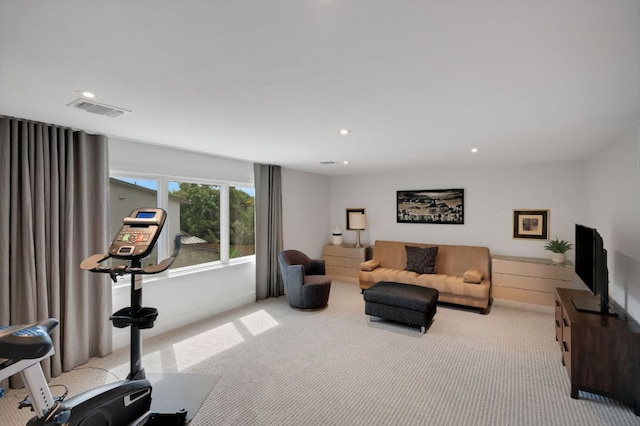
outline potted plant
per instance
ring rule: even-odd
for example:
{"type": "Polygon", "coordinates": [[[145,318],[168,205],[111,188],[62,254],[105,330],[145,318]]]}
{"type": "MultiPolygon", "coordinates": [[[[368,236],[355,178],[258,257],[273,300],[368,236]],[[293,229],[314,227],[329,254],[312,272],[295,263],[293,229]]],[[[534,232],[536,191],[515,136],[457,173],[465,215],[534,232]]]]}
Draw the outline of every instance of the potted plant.
{"type": "Polygon", "coordinates": [[[561,263],[565,262],[565,253],[571,249],[572,249],[572,244],[565,240],[561,240],[557,237],[553,240],[549,240],[545,246],[544,249],[552,252],[552,258],[551,258],[554,263],[561,263]]]}

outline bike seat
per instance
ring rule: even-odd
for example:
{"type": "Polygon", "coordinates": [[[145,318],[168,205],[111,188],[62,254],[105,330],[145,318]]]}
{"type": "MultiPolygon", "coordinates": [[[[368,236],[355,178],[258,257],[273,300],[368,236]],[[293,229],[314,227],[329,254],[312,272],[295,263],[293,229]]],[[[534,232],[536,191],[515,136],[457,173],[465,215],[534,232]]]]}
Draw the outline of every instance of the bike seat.
{"type": "Polygon", "coordinates": [[[53,345],[49,334],[60,324],[57,319],[50,318],[35,323],[26,325],[4,326],[0,326],[0,358],[13,360],[28,359],[35,359],[46,355],[53,345]]]}

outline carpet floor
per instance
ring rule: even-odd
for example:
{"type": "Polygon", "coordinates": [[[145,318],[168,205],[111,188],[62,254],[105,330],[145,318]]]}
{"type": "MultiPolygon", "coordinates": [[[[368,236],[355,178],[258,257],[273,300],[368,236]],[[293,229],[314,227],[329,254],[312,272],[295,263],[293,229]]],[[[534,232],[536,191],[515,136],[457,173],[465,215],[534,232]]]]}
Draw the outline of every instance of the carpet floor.
{"type": "MultiPolygon", "coordinates": [[[[581,392],[578,400],[570,398],[570,384],[555,337],[554,318],[550,312],[514,308],[496,303],[489,314],[439,305],[434,321],[425,335],[416,328],[385,321],[371,321],[364,314],[364,303],[357,285],[333,281],[328,309],[304,313],[289,308],[285,297],[268,299],[227,312],[145,341],[143,364],[148,373],[182,373],[208,375],[215,378],[215,385],[190,425],[566,425],[640,425],[640,420],[629,406],[602,396],[581,392]]],[[[103,359],[93,359],[85,365],[52,380],[52,384],[66,384],[71,395],[126,376],[128,371],[128,348],[124,348],[103,359]]],[[[24,425],[31,414],[15,407],[26,394],[22,388],[10,392],[0,400],[0,425],[24,425]]],[[[54,395],[61,392],[54,386],[54,395]]]]}

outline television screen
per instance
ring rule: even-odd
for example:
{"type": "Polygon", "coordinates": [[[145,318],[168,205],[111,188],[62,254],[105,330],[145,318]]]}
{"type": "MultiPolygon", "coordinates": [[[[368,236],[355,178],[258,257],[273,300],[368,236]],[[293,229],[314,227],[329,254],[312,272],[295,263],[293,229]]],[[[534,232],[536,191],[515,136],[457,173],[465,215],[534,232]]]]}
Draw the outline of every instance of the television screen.
{"type": "Polygon", "coordinates": [[[573,303],[577,310],[594,312],[605,314],[615,314],[614,309],[609,305],[608,284],[607,252],[604,248],[604,244],[602,238],[596,229],[581,225],[576,223],[575,228],[575,270],[576,274],[593,294],[600,297],[596,299],[589,297],[577,297],[573,298],[573,303]]]}
{"type": "Polygon", "coordinates": [[[592,293],[596,294],[595,266],[594,262],[595,256],[595,229],[578,224],[575,224],[575,271],[578,276],[589,289],[592,293]]]}

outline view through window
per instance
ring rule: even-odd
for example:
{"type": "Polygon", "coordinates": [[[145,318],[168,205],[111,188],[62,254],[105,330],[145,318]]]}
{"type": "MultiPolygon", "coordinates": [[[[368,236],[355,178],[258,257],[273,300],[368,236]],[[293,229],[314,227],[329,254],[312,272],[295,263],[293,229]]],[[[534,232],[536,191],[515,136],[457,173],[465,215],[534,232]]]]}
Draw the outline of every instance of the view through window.
{"type": "Polygon", "coordinates": [[[255,192],[254,188],[240,187],[235,187],[231,186],[229,194],[230,202],[230,247],[229,258],[241,257],[255,254],[255,234],[254,211],[255,192]]]}
{"type": "MultiPolygon", "coordinates": [[[[182,268],[246,256],[255,254],[254,202],[255,198],[254,187],[234,186],[223,183],[212,184],[119,177],[111,177],[111,231],[114,235],[122,225],[122,219],[134,209],[140,207],[166,206],[168,217],[163,230],[169,237],[169,246],[159,255],[163,258],[169,256],[173,248],[174,236],[180,232],[181,250],[171,269],[182,268]],[[158,187],[167,188],[167,191],[160,191],[160,196],[167,199],[158,199],[158,187]]],[[[152,256],[142,261],[144,266],[157,262],[157,246],[152,256]]]]}

